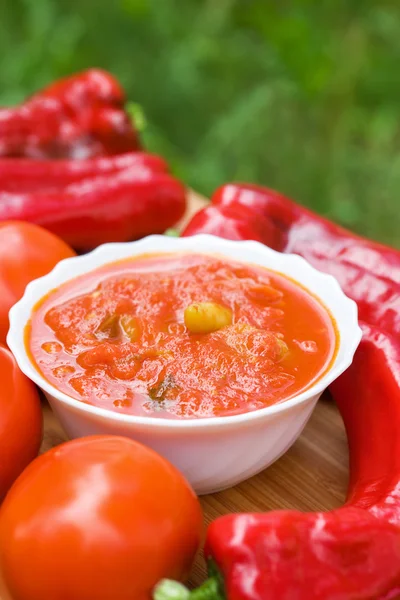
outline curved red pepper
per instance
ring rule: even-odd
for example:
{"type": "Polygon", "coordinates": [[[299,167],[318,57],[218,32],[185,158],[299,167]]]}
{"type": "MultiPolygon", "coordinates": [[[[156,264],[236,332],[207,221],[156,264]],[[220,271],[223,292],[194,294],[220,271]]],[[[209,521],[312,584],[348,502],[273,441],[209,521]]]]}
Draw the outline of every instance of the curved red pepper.
{"type": "Polygon", "coordinates": [[[21,105],[16,107],[0,109],[0,156],[39,158],[70,158],[79,159],[97,156],[123,153],[139,149],[140,145],[137,133],[124,109],[125,97],[123,90],[115,78],[106,72],[98,69],[91,69],[84,72],[59,80],[34,95],[21,105]]]}
{"type": "Polygon", "coordinates": [[[373,327],[363,324],[364,336],[352,366],[330,387],[342,415],[347,431],[350,453],[350,484],[348,501],[343,508],[327,513],[301,513],[293,511],[280,511],[263,514],[231,515],[218,519],[209,527],[205,551],[206,558],[213,561],[224,576],[224,593],[229,600],[274,600],[278,598],[328,600],[384,600],[400,596],[400,387],[395,375],[400,373],[400,348],[397,341],[373,327]]]}
{"type": "Polygon", "coordinates": [[[223,230],[225,238],[233,240],[243,240],[245,239],[258,241],[264,244],[267,237],[270,247],[279,251],[283,243],[282,233],[266,218],[262,215],[257,213],[250,207],[238,204],[237,205],[217,206],[212,204],[196,213],[184,231],[183,236],[193,235],[198,232],[218,235],[215,231],[223,230]]]}
{"type": "Polygon", "coordinates": [[[0,192],[0,220],[23,220],[42,226],[57,235],[77,250],[86,251],[108,242],[120,242],[133,240],[150,234],[161,233],[173,226],[182,218],[186,208],[186,188],[182,183],[168,174],[144,166],[139,168],[127,168],[118,172],[85,178],[66,186],[62,190],[36,191],[32,193],[0,192]]]}
{"type": "MultiPolygon", "coordinates": [[[[180,599],[276,600],[387,600],[400,597],[400,342],[397,335],[400,330],[400,306],[399,297],[400,252],[363,239],[296,205],[277,193],[254,186],[230,185],[220,189],[214,196],[212,208],[208,207],[188,225],[184,235],[206,232],[229,238],[232,224],[225,228],[222,220],[214,221],[215,210],[221,214],[228,207],[245,206],[277,228],[283,236],[281,250],[298,252],[320,269],[336,275],[348,295],[357,301],[362,318],[363,338],[352,365],[330,388],[340,410],[347,431],[350,454],[350,481],[347,501],[344,507],[327,513],[302,513],[295,511],[280,511],[263,514],[234,514],[219,518],[209,526],[204,552],[213,577],[195,592],[175,591],[164,583],[154,592],[156,600],[180,599]]],[[[272,233],[267,229],[263,241],[269,245],[272,233]]],[[[242,230],[250,224],[240,223],[242,230]]]]}
{"type": "Polygon", "coordinates": [[[350,454],[350,482],[347,502],[344,507],[327,513],[303,513],[295,511],[278,511],[261,514],[233,514],[221,517],[209,525],[204,553],[212,576],[204,586],[185,596],[184,592],[162,584],[155,594],[156,600],[196,600],[277,600],[387,600],[400,597],[400,344],[396,339],[372,326],[362,324],[364,335],[351,367],[330,387],[340,410],[347,430],[350,454]]]}
{"type": "Polygon", "coordinates": [[[42,192],[62,190],[67,186],[85,179],[114,174],[128,169],[138,173],[148,170],[153,172],[166,173],[169,169],[165,160],[159,156],[140,152],[132,152],[119,155],[82,160],[40,160],[34,161],[22,158],[14,158],[0,159],[0,194],[4,192],[14,192],[19,194],[27,192],[32,193],[38,191],[42,192]]]}
{"type": "Polygon", "coordinates": [[[350,478],[348,492],[348,504],[359,508],[368,509],[370,513],[400,527],[400,341],[397,336],[391,336],[381,331],[376,327],[361,323],[363,337],[350,368],[330,386],[330,390],[340,410],[348,436],[350,462],[350,478]]]}

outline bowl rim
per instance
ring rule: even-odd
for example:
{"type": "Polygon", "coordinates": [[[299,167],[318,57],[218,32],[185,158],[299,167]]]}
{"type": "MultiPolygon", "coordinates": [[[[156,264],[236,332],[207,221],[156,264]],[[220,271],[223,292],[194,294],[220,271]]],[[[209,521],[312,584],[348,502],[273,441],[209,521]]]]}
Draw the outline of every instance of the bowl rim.
{"type": "MultiPolygon", "coordinates": [[[[358,323],[358,309],[356,303],[345,295],[336,279],[331,275],[319,271],[299,255],[280,253],[256,241],[235,241],[223,239],[209,234],[199,234],[194,236],[179,238],[162,235],[153,235],[131,242],[103,244],[87,254],[68,258],[61,261],[47,274],[29,283],[22,298],[11,308],[9,315],[10,326],[7,338],[7,344],[14,355],[21,371],[43,391],[57,401],[83,413],[108,420],[150,427],[177,429],[187,428],[219,427],[248,422],[285,412],[319,395],[352,364],[353,357],[362,337],[362,331],[358,323]],[[278,263],[297,269],[330,287],[330,291],[341,303],[346,305],[347,319],[352,322],[351,341],[345,349],[344,355],[339,359],[343,338],[339,336],[336,356],[324,374],[313,384],[302,392],[288,399],[266,407],[233,415],[180,419],[164,417],[139,416],[121,413],[83,402],[59,390],[44,378],[33,364],[26,350],[24,338],[24,332],[33,307],[47,294],[64,283],[103,266],[136,255],[188,251],[203,254],[224,254],[225,249],[227,259],[242,261],[249,264],[259,264],[280,274],[281,270],[246,258],[246,251],[258,253],[268,262],[272,262],[279,257],[278,263]],[[234,257],[228,251],[239,247],[242,259],[234,257]],[[81,264],[79,272],[71,275],[71,266],[81,264]],[[29,309],[29,317],[23,315],[29,309]]],[[[282,273],[298,282],[325,306],[325,301],[294,276],[282,273]]],[[[340,330],[341,315],[329,309],[340,330]]]]}

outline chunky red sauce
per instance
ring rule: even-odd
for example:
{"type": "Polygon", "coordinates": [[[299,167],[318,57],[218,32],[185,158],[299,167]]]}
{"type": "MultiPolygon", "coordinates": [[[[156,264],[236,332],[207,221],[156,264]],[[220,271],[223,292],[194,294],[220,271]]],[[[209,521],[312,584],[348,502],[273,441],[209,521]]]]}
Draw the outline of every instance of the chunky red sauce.
{"type": "Polygon", "coordinates": [[[51,293],[36,307],[27,330],[27,344],[36,367],[51,384],[72,397],[97,406],[128,414],[176,418],[190,418],[229,415],[251,411],[288,399],[311,385],[327,369],[335,351],[336,337],[335,326],[327,310],[309,293],[286,277],[263,268],[212,256],[188,254],[145,255],[111,264],[72,280],[51,293]]]}

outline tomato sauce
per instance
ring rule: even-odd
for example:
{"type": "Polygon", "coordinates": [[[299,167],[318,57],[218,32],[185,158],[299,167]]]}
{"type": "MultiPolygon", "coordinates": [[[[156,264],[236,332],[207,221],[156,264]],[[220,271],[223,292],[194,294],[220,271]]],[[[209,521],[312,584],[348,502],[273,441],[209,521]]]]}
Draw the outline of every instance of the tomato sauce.
{"type": "Polygon", "coordinates": [[[326,308],[301,286],[282,275],[261,267],[209,255],[176,253],[157,255],[145,255],[110,264],[67,282],[44,298],[35,309],[27,329],[26,342],[35,366],[52,385],[72,397],[87,403],[122,413],[172,418],[194,418],[231,415],[256,410],[290,398],[312,385],[327,369],[334,356],[337,338],[334,322],[326,308]]]}

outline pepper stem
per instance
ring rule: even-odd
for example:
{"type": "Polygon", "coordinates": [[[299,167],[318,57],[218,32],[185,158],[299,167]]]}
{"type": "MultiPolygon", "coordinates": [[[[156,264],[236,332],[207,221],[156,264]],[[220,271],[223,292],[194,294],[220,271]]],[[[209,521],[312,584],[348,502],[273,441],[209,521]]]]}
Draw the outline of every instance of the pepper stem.
{"type": "Polygon", "coordinates": [[[171,229],[166,230],[165,235],[171,237],[180,237],[179,231],[173,228],[169,228],[171,229]]]}
{"type": "Polygon", "coordinates": [[[145,114],[143,108],[138,104],[131,101],[126,103],[125,110],[130,118],[135,129],[140,133],[141,133],[145,130],[147,126],[147,122],[145,114]]]}
{"type": "Polygon", "coordinates": [[[153,600],[223,600],[223,599],[219,591],[219,583],[217,577],[211,577],[203,583],[200,587],[190,591],[183,585],[175,581],[167,580],[162,580],[156,587],[153,594],[153,600]]]}

